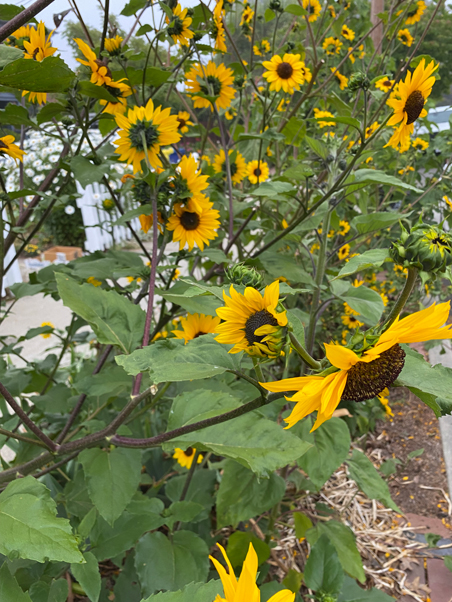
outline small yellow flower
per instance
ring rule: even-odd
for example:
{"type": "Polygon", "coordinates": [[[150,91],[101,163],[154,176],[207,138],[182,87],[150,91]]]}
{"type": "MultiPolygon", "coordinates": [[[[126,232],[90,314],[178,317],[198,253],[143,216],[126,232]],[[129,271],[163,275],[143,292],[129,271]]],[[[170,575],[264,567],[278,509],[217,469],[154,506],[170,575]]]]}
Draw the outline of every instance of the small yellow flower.
{"type": "Polygon", "coordinates": [[[177,280],[179,278],[180,274],[181,273],[179,269],[176,268],[172,277],[172,280],[177,280]]]}
{"type": "Polygon", "coordinates": [[[344,236],[350,231],[350,225],[348,221],[344,220],[340,220],[339,224],[340,228],[339,227],[338,233],[339,235],[344,236]]]}
{"type": "Polygon", "coordinates": [[[194,36],[194,32],[189,28],[192,23],[192,17],[187,16],[188,8],[183,9],[179,3],[174,8],[172,18],[166,17],[166,22],[168,25],[168,33],[172,38],[174,42],[178,43],[181,47],[190,45],[190,41],[194,36]]]}
{"type": "Polygon", "coordinates": [[[330,5],[327,7],[331,17],[334,18],[336,17],[336,13],[334,7],[331,5],[330,5]]]}
{"type": "Polygon", "coordinates": [[[178,127],[178,131],[183,134],[188,132],[189,130],[189,126],[193,126],[194,125],[192,121],[190,121],[190,116],[188,112],[184,111],[179,111],[177,117],[178,123],[179,123],[178,127]]]}
{"type": "Polygon", "coordinates": [[[216,333],[218,325],[220,324],[220,318],[197,313],[193,314],[188,313],[187,316],[180,319],[180,325],[183,330],[174,330],[173,334],[177,338],[185,340],[185,344],[189,341],[209,333],[216,333]]]}
{"type": "Polygon", "coordinates": [[[415,150],[424,151],[429,147],[429,143],[421,138],[418,137],[413,140],[412,145],[412,146],[415,150]]]}
{"type": "Polygon", "coordinates": [[[336,122],[334,120],[334,116],[331,112],[327,111],[323,111],[317,108],[314,108],[314,117],[318,120],[318,124],[320,128],[332,126],[336,126],[336,122]],[[319,120],[323,118],[333,118],[333,120],[331,121],[321,121],[319,120]]]}
{"type": "MultiPolygon", "coordinates": [[[[52,323],[48,322],[43,322],[41,325],[41,327],[48,327],[52,329],[55,329],[55,327],[52,323]]],[[[40,335],[40,336],[45,339],[50,338],[52,333],[44,333],[40,335]]]]}
{"type": "MultiPolygon", "coordinates": [[[[408,12],[405,22],[406,25],[411,25],[416,23],[420,21],[422,15],[426,9],[426,4],[424,0],[420,0],[415,4],[416,8],[408,12]]],[[[397,13],[397,15],[401,14],[404,11],[402,10],[397,13]]]]}
{"type": "Polygon", "coordinates": [[[109,53],[109,54],[114,55],[119,54],[121,50],[121,43],[123,39],[121,36],[117,35],[113,38],[105,38],[104,42],[105,48],[109,53]]]}
{"type": "Polygon", "coordinates": [[[248,163],[247,167],[248,177],[249,181],[253,184],[261,183],[267,180],[269,176],[269,169],[267,163],[262,161],[254,160],[248,163]]]}
{"type": "Polygon", "coordinates": [[[341,35],[346,39],[350,41],[353,41],[355,37],[355,32],[346,25],[344,24],[342,27],[341,31],[341,35]]]}
{"type": "Polygon", "coordinates": [[[87,282],[95,287],[98,287],[102,285],[102,282],[94,277],[92,276],[90,276],[87,280],[87,282]]]}
{"type": "Polygon", "coordinates": [[[243,11],[242,13],[241,20],[239,25],[241,26],[244,24],[248,24],[252,21],[254,14],[254,12],[248,4],[243,11]]]}
{"type": "Polygon", "coordinates": [[[414,39],[410,32],[406,27],[405,29],[399,30],[397,34],[397,37],[400,42],[404,45],[408,46],[409,48],[413,43],[414,39]]]}
{"type": "MultiPolygon", "coordinates": [[[[173,458],[176,459],[179,465],[185,468],[190,469],[192,465],[196,452],[196,448],[190,447],[185,450],[179,448],[175,448],[175,453],[173,454],[173,458]]],[[[197,463],[200,464],[204,458],[201,454],[198,456],[197,463]]]]}
{"type": "Polygon", "coordinates": [[[322,47],[325,51],[327,55],[330,55],[339,54],[342,46],[342,43],[338,38],[330,36],[330,37],[325,38],[324,43],[323,41],[322,47]]]}
{"type": "Polygon", "coordinates": [[[339,82],[339,86],[341,90],[344,90],[348,85],[348,78],[340,73],[336,68],[331,67],[331,72],[335,75],[339,82]]]}
{"type": "Polygon", "coordinates": [[[339,250],[337,254],[338,258],[341,260],[345,259],[349,255],[350,251],[350,245],[348,244],[344,244],[339,250]]]}
{"type": "Polygon", "coordinates": [[[8,155],[12,157],[17,163],[17,159],[18,160],[23,163],[23,155],[26,154],[25,151],[21,150],[17,145],[13,143],[15,139],[13,135],[8,135],[0,138],[0,155],[8,155]]]}
{"type": "Polygon", "coordinates": [[[380,124],[376,121],[366,128],[365,134],[365,138],[367,139],[378,129],[379,125],[380,124]]]}
{"type": "Polygon", "coordinates": [[[282,225],[283,229],[287,229],[288,227],[288,223],[285,218],[282,221],[282,225]]]}
{"type": "Polygon", "coordinates": [[[317,0],[303,0],[302,3],[304,9],[308,12],[309,16],[308,18],[309,22],[315,22],[318,18],[321,12],[321,3],[317,0]]]}

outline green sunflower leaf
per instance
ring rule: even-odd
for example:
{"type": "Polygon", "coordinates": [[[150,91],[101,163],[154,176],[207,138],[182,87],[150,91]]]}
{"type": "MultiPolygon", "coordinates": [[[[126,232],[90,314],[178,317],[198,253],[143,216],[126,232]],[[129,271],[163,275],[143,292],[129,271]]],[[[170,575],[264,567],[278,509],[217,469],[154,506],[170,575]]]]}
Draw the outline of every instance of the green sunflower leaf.
{"type": "Polygon", "coordinates": [[[351,258],[341,269],[338,275],[332,280],[340,279],[371,267],[381,267],[381,265],[390,259],[389,254],[389,249],[372,249],[361,254],[351,258]]]}
{"type": "Polygon", "coordinates": [[[192,602],[196,599],[196,602],[211,602],[216,598],[217,594],[223,595],[223,588],[220,580],[213,580],[206,583],[191,583],[180,590],[175,592],[163,592],[150,596],[141,602],[192,602]]]}

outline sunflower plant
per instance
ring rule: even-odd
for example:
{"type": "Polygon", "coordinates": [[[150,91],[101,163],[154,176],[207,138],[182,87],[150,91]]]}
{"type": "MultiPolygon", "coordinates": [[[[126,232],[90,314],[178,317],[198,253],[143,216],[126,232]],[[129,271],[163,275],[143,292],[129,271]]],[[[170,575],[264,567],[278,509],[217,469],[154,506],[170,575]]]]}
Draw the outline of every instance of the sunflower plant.
{"type": "Polygon", "coordinates": [[[238,602],[351,601],[362,595],[390,601],[406,594],[385,557],[378,558],[378,583],[372,559],[361,557],[353,529],[334,508],[326,508],[322,487],[340,468],[367,497],[384,506],[391,520],[401,513],[381,473],[367,455],[363,437],[380,420],[391,420],[395,389],[402,413],[407,390],[431,408],[432,420],[452,412],[452,370],[426,361],[429,348],[452,339],[449,302],[452,278],[452,191],[450,183],[450,131],[429,121],[429,111],[442,100],[436,89],[448,66],[427,50],[442,3],[428,7],[423,1],[392,4],[371,23],[371,5],[363,0],[245,3],[226,0],[184,4],[171,0],[157,3],[134,0],[123,4],[119,18],[105,2],[98,29],[81,13],[55,15],[56,28],[67,37],[75,55],[70,63],[58,48],[56,32],[40,19],[38,2],[28,9],[2,4],[6,23],[0,27],[0,84],[15,100],[0,111],[0,165],[3,283],[17,258],[43,248],[45,227],[67,206],[71,216],[81,190],[93,191],[109,218],[100,228],[126,227],[131,242],[31,272],[29,282],[12,285],[1,305],[0,416],[0,590],[6,601],[76,600],[238,602]],[[66,307],[67,323],[44,315],[22,336],[9,335],[10,316],[28,302],[39,314],[43,295],[66,307]],[[40,357],[27,355],[27,342],[40,336],[40,357]],[[296,554],[281,553],[287,540],[296,541],[296,554]],[[422,344],[424,355],[410,347],[422,344]]]}

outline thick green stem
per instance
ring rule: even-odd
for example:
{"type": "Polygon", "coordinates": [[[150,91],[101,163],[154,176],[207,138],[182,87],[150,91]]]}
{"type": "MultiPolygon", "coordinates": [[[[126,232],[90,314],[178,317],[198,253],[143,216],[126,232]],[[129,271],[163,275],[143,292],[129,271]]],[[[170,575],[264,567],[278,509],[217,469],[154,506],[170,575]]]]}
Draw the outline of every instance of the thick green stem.
{"type": "Polygon", "coordinates": [[[259,382],[265,382],[265,381],[261,367],[258,359],[254,357],[252,357],[252,359],[257,378],[259,382]]]}
{"type": "Polygon", "coordinates": [[[384,331],[391,326],[403,309],[414,287],[418,274],[418,270],[413,267],[408,268],[408,273],[404,288],[391,311],[389,316],[383,327],[384,331]]]}
{"type": "Polygon", "coordinates": [[[318,361],[313,358],[304,348],[298,340],[293,333],[289,333],[290,340],[293,347],[301,357],[306,364],[310,367],[314,369],[320,369],[321,365],[318,361]]]}

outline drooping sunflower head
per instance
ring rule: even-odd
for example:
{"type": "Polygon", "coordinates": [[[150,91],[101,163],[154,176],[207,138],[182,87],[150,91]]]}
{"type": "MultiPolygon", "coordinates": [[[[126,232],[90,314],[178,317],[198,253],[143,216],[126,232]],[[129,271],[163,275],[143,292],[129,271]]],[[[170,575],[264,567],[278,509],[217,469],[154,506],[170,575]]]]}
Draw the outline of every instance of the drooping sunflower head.
{"type": "Polygon", "coordinates": [[[185,343],[198,337],[210,333],[216,333],[216,330],[220,322],[220,318],[197,313],[193,314],[188,313],[186,317],[181,317],[180,324],[183,330],[176,329],[172,331],[174,336],[180,339],[184,339],[185,343]]]}
{"type": "Polygon", "coordinates": [[[105,38],[104,42],[105,48],[109,53],[111,55],[115,55],[120,54],[121,50],[121,43],[123,40],[122,36],[117,35],[113,38],[105,38]]]}
{"type": "Polygon", "coordinates": [[[168,25],[168,34],[172,37],[173,41],[181,46],[189,46],[189,40],[193,38],[194,32],[190,30],[190,26],[192,23],[192,18],[187,15],[188,9],[186,8],[182,10],[182,6],[178,3],[173,10],[173,14],[172,19],[166,16],[166,21],[168,25]]]}
{"type": "Polygon", "coordinates": [[[250,24],[253,18],[254,14],[254,12],[249,5],[246,5],[242,13],[241,20],[239,25],[242,26],[245,24],[250,24]]]}
{"type": "Polygon", "coordinates": [[[105,107],[103,112],[115,115],[120,114],[124,114],[127,108],[127,102],[126,98],[132,94],[132,90],[130,86],[124,83],[124,80],[115,81],[111,80],[108,85],[105,86],[109,93],[116,98],[116,102],[110,101],[103,99],[99,100],[100,105],[105,107]]]}
{"type": "Polygon", "coordinates": [[[162,109],[161,105],[154,109],[153,101],[149,100],[145,107],[135,107],[129,110],[127,116],[118,114],[114,117],[119,128],[119,139],[113,142],[119,147],[114,151],[120,155],[121,160],[133,165],[134,173],[141,171],[141,161],[146,158],[145,151],[147,149],[147,157],[151,166],[155,168],[163,166],[158,154],[161,146],[167,146],[180,141],[181,135],[178,131],[178,121],[176,115],[171,115],[170,108],[162,109]]]}
{"type": "Polygon", "coordinates": [[[331,126],[335,126],[337,124],[334,120],[334,116],[331,112],[327,111],[324,111],[317,108],[314,108],[314,116],[320,128],[331,126]],[[322,118],[333,118],[333,120],[331,121],[322,121],[322,118]]]}
{"type": "Polygon", "coordinates": [[[308,18],[309,22],[313,22],[317,20],[321,12],[321,3],[317,0],[303,0],[302,4],[304,9],[308,12],[308,18]]]}
{"type": "Polygon", "coordinates": [[[184,134],[188,132],[189,130],[189,126],[193,126],[193,122],[190,120],[190,116],[188,112],[184,111],[179,111],[177,116],[178,124],[178,129],[180,133],[184,134]]]}
{"type": "Polygon", "coordinates": [[[408,46],[409,48],[413,43],[414,39],[410,32],[407,28],[398,31],[397,36],[398,40],[404,45],[408,46]]]}
{"type": "Polygon", "coordinates": [[[25,151],[21,150],[20,147],[13,143],[15,139],[13,135],[8,135],[0,138],[0,155],[9,155],[17,162],[18,159],[22,163],[25,151]]]}
{"type": "Polygon", "coordinates": [[[215,102],[217,109],[227,109],[230,105],[236,93],[233,86],[234,78],[232,69],[228,68],[222,63],[217,66],[214,61],[209,61],[208,65],[195,64],[186,74],[186,87],[194,102],[194,108],[209,108],[213,111],[212,101],[195,93],[199,92],[210,97],[216,97],[215,102]]]}
{"type": "Polygon", "coordinates": [[[207,203],[200,213],[188,210],[181,204],[174,205],[174,213],[169,219],[167,225],[167,229],[173,232],[173,242],[179,242],[179,248],[182,249],[187,245],[190,252],[196,244],[202,250],[211,243],[209,242],[218,236],[216,230],[220,227],[219,214],[217,210],[212,209],[213,203],[207,203]]]}
{"type": "Polygon", "coordinates": [[[25,53],[24,58],[31,59],[41,62],[45,58],[52,55],[56,52],[57,48],[51,46],[51,38],[53,30],[46,39],[45,24],[41,21],[36,28],[30,26],[29,31],[29,41],[24,40],[23,44],[25,49],[25,53]]]}
{"type": "Polygon", "coordinates": [[[418,118],[427,116],[427,112],[424,108],[425,102],[430,95],[435,82],[434,71],[439,67],[432,60],[426,67],[424,57],[419,63],[413,72],[408,72],[404,81],[400,81],[393,93],[386,103],[389,106],[394,110],[394,113],[388,122],[387,126],[397,126],[392,136],[386,146],[390,146],[397,149],[399,145],[408,148],[410,141],[410,136],[414,130],[414,123],[418,118]]]}
{"type": "Polygon", "coordinates": [[[330,68],[331,72],[335,75],[338,80],[340,89],[343,90],[348,87],[348,78],[340,73],[339,71],[332,67],[330,68]]]}
{"type": "Polygon", "coordinates": [[[176,169],[176,177],[171,183],[174,196],[178,202],[184,204],[187,210],[200,213],[203,209],[209,207],[209,199],[202,193],[208,186],[208,180],[209,176],[203,175],[193,155],[184,155],[176,169]]]}
{"type": "Polygon", "coordinates": [[[269,168],[267,163],[262,161],[255,160],[248,163],[247,167],[248,177],[249,181],[253,184],[261,183],[267,180],[269,176],[269,168]]]}
{"type": "MultiPolygon", "coordinates": [[[[176,448],[172,458],[176,459],[179,465],[185,468],[190,469],[193,463],[196,453],[196,449],[192,447],[188,447],[188,448],[184,450],[180,448],[176,448]]],[[[202,462],[203,456],[199,453],[197,461],[198,464],[202,462]]]]}
{"type": "Polygon", "coordinates": [[[355,32],[351,29],[345,24],[343,24],[341,31],[341,35],[346,39],[350,41],[353,41],[355,37],[355,32]]]}
{"type": "Polygon", "coordinates": [[[330,55],[339,54],[342,46],[342,43],[338,38],[330,36],[330,37],[325,38],[324,43],[323,41],[322,47],[325,51],[327,55],[330,55]]]}
{"type": "MultiPolygon", "coordinates": [[[[231,176],[232,182],[235,184],[239,184],[247,175],[246,159],[237,151],[230,149],[228,152],[231,176]]],[[[215,173],[221,173],[225,179],[226,177],[225,153],[223,149],[221,149],[219,154],[215,156],[213,164],[215,173]]]]}
{"type": "Polygon", "coordinates": [[[414,139],[412,143],[412,147],[416,150],[420,151],[424,151],[429,147],[429,143],[421,138],[419,137],[418,137],[414,139]]]}
{"type": "Polygon", "coordinates": [[[91,70],[91,75],[90,82],[100,86],[105,85],[110,85],[112,78],[111,72],[107,65],[102,61],[98,59],[95,53],[84,41],[79,38],[74,38],[74,40],[77,44],[80,50],[87,60],[77,58],[76,60],[82,64],[89,67],[91,70]]]}
{"type": "Polygon", "coordinates": [[[265,61],[261,64],[268,70],[263,73],[263,77],[267,80],[270,85],[270,91],[275,91],[279,92],[282,89],[285,93],[293,94],[305,81],[309,81],[306,75],[306,70],[304,62],[300,60],[300,54],[295,54],[286,53],[282,58],[278,55],[274,55],[270,61],[265,61]]]}
{"type": "Polygon", "coordinates": [[[251,356],[264,357],[279,357],[286,338],[286,327],[288,322],[285,310],[278,311],[279,299],[279,280],[266,287],[263,295],[252,287],[245,288],[244,294],[237,292],[231,284],[229,291],[230,297],[223,293],[225,303],[224,307],[217,309],[217,314],[223,321],[217,328],[217,341],[223,344],[233,344],[234,346],[228,353],[238,353],[243,350],[251,356]]]}
{"type": "Polygon", "coordinates": [[[55,327],[51,322],[43,322],[41,325],[41,327],[47,327],[48,329],[52,329],[47,332],[42,333],[40,336],[45,339],[50,338],[55,327]]]}
{"type": "MultiPolygon", "coordinates": [[[[415,7],[407,13],[407,17],[405,23],[407,25],[411,25],[416,23],[420,21],[421,17],[426,9],[426,4],[423,0],[419,0],[415,5],[415,7]]],[[[401,10],[398,14],[400,14],[401,10]]]]}
{"type": "Polygon", "coordinates": [[[213,24],[211,34],[215,41],[215,49],[223,52],[227,52],[227,48],[225,38],[225,32],[223,22],[223,17],[225,16],[225,12],[223,8],[223,0],[219,0],[217,3],[213,12],[213,24]]]}

